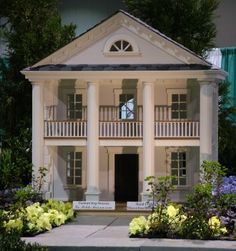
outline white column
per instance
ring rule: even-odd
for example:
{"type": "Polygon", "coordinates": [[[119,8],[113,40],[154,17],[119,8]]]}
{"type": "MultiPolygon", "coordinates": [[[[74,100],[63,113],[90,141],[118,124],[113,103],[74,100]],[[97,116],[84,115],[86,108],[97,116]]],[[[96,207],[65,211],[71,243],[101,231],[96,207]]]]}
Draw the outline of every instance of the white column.
{"type": "Polygon", "coordinates": [[[218,85],[216,82],[213,87],[213,120],[212,143],[213,144],[212,151],[212,158],[214,161],[218,161],[218,112],[219,108],[218,104],[219,100],[218,93],[218,85]]]}
{"type": "Polygon", "coordinates": [[[98,201],[100,192],[99,189],[99,99],[98,84],[90,82],[87,85],[88,90],[87,91],[87,190],[85,194],[86,196],[86,201],[98,201]]]}
{"type": "Polygon", "coordinates": [[[43,88],[42,83],[32,83],[32,157],[33,171],[33,175],[37,178],[39,174],[39,167],[42,167],[44,164],[44,155],[43,157],[44,151],[44,113],[43,92],[43,88]]]}
{"type": "Polygon", "coordinates": [[[217,107],[213,107],[213,87],[211,83],[209,82],[200,82],[200,166],[204,160],[212,160],[212,146],[213,124],[213,109],[217,109],[217,107]]]}
{"type": "MultiPolygon", "coordinates": [[[[155,174],[154,159],[155,158],[154,153],[154,101],[154,84],[145,82],[143,84],[143,178],[147,177],[148,176],[154,176],[155,174]]],[[[143,191],[141,195],[142,196],[142,200],[145,201],[148,199],[147,189],[148,187],[147,182],[143,182],[143,191]]]]}

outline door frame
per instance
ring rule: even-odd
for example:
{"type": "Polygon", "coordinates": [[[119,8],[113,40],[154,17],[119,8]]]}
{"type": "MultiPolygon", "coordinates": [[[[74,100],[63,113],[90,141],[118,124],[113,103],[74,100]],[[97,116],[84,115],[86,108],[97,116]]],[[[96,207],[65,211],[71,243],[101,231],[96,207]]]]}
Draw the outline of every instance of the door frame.
{"type": "Polygon", "coordinates": [[[136,150],[132,150],[134,149],[131,145],[129,151],[125,152],[123,150],[124,147],[118,146],[113,146],[111,147],[106,147],[106,149],[108,156],[108,200],[113,201],[115,201],[115,154],[138,154],[139,158],[138,159],[139,164],[138,175],[139,179],[138,184],[138,198],[139,202],[141,200],[141,196],[143,185],[143,151],[142,147],[136,147],[135,146],[136,150]]]}

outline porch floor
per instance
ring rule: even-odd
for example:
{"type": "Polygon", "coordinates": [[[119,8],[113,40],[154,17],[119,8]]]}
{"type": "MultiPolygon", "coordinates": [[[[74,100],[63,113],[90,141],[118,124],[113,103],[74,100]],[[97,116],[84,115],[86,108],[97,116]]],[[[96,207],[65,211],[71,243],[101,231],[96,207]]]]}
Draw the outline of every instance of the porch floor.
{"type": "Polygon", "coordinates": [[[82,251],[97,250],[111,250],[118,251],[116,250],[145,251],[172,251],[191,250],[189,251],[212,250],[222,251],[231,250],[236,250],[236,241],[201,241],[197,240],[163,239],[155,239],[133,238],[128,238],[128,225],[133,216],[83,216],[79,215],[74,222],[53,229],[52,231],[44,233],[34,237],[21,238],[28,242],[32,243],[36,242],[44,246],[48,246],[50,251],[78,250],[82,251]]]}

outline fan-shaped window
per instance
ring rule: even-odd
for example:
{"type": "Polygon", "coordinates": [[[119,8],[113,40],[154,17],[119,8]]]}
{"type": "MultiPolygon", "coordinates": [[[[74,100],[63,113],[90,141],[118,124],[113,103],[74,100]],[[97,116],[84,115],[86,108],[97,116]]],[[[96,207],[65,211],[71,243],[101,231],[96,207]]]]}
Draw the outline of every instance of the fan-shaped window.
{"type": "Polygon", "coordinates": [[[128,41],[124,40],[119,40],[115,42],[111,45],[110,51],[113,52],[123,52],[127,51],[129,52],[133,51],[133,47],[132,46],[128,41]]]}
{"type": "Polygon", "coordinates": [[[138,46],[137,45],[135,40],[131,37],[127,35],[123,34],[116,34],[107,40],[104,47],[104,54],[108,56],[119,56],[126,55],[135,56],[140,55],[138,46]]]}

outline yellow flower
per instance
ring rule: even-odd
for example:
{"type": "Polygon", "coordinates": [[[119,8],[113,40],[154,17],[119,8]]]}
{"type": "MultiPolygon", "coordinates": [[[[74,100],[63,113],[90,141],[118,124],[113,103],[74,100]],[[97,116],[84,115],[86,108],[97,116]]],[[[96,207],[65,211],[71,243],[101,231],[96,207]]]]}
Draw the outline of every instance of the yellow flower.
{"type": "Polygon", "coordinates": [[[132,235],[136,235],[142,233],[144,233],[145,230],[148,231],[148,226],[146,230],[147,222],[147,221],[145,217],[144,216],[140,216],[140,217],[135,218],[130,222],[129,227],[129,233],[132,235]]]}
{"type": "Polygon", "coordinates": [[[4,225],[6,229],[6,231],[9,231],[13,229],[20,231],[21,231],[23,227],[23,223],[21,219],[11,219],[13,220],[9,220],[6,224],[6,221],[4,225]]]}
{"type": "Polygon", "coordinates": [[[220,227],[220,231],[222,234],[226,234],[227,232],[227,231],[226,227],[222,227],[221,229],[220,227]]]}
{"type": "Polygon", "coordinates": [[[167,208],[167,215],[171,218],[177,217],[175,216],[179,213],[179,209],[174,207],[173,205],[169,205],[167,208]]]}
{"type": "Polygon", "coordinates": [[[220,221],[217,216],[214,216],[210,218],[208,222],[209,226],[210,226],[210,228],[214,230],[215,229],[219,229],[221,225],[220,221]]]}

